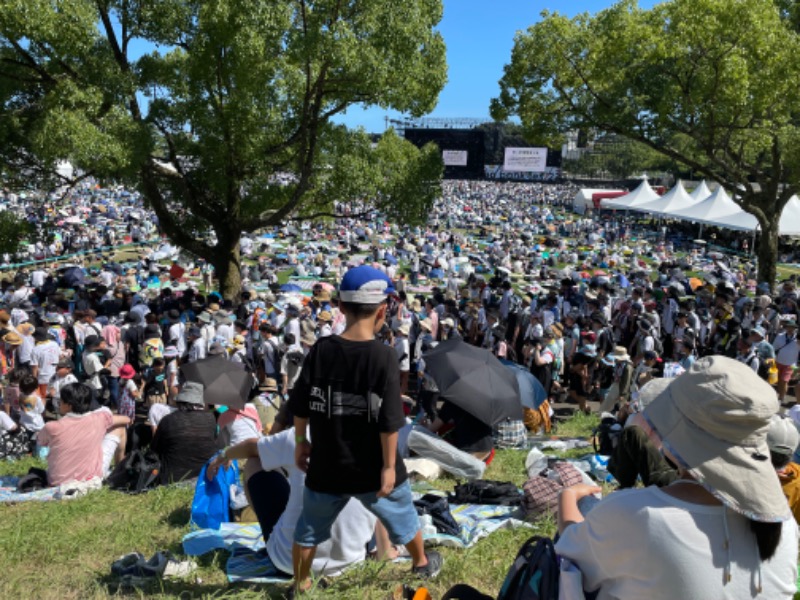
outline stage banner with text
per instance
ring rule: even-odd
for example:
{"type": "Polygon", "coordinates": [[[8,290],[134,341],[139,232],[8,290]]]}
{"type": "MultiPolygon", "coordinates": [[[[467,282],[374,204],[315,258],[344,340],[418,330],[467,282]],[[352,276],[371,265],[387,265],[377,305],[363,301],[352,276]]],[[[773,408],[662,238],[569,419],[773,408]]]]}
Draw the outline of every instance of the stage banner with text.
{"type": "Polygon", "coordinates": [[[506,172],[542,172],[546,170],[548,148],[514,148],[510,147],[505,149],[505,153],[503,170],[506,172]]]}
{"type": "Polygon", "coordinates": [[[466,167],[467,165],[468,151],[452,150],[442,150],[443,161],[445,166],[451,166],[466,167]]]}

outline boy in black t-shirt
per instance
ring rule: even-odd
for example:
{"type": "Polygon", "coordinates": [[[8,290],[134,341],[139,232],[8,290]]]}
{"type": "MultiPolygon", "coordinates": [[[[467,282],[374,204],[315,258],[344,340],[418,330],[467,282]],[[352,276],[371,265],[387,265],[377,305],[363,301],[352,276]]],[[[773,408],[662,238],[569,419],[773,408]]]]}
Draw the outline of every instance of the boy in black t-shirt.
{"type": "Polygon", "coordinates": [[[348,325],[342,335],[320,338],[310,351],[290,397],[289,407],[294,416],[296,439],[295,457],[298,468],[307,473],[302,514],[296,526],[293,559],[296,593],[310,588],[309,573],[317,545],[329,538],[331,526],[350,498],[356,498],[382,522],[394,544],[405,545],[412,557],[414,574],[433,578],[441,568],[442,560],[437,552],[425,553],[418,519],[404,465],[397,453],[398,431],[405,423],[400,395],[399,370],[395,350],[375,339],[375,334],[385,324],[386,298],[393,290],[392,283],[383,272],[367,265],[350,270],[342,280],[339,296],[348,325]],[[310,440],[306,435],[310,424],[310,440]]]}

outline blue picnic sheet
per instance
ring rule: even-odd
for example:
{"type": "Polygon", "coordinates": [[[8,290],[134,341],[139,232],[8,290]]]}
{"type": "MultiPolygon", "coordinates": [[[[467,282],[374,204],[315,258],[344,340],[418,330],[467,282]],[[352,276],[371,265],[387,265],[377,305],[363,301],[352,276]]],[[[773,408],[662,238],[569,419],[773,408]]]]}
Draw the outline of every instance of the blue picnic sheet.
{"type": "MultiPolygon", "coordinates": [[[[214,550],[228,550],[231,554],[226,565],[226,572],[229,582],[280,583],[288,581],[272,564],[264,550],[265,546],[259,525],[250,523],[223,523],[219,530],[203,529],[191,532],[183,538],[184,553],[191,556],[198,556],[214,550]]],[[[441,534],[425,535],[426,545],[466,549],[473,546],[479,540],[502,528],[513,528],[527,525],[522,521],[514,518],[515,507],[483,505],[451,505],[451,512],[460,529],[460,536],[453,536],[441,534]]]]}
{"type": "Polygon", "coordinates": [[[0,504],[12,504],[30,501],[47,501],[54,500],[56,494],[60,489],[57,487],[48,488],[26,493],[21,493],[17,492],[17,485],[20,478],[13,476],[4,476],[0,478],[0,504]]]}

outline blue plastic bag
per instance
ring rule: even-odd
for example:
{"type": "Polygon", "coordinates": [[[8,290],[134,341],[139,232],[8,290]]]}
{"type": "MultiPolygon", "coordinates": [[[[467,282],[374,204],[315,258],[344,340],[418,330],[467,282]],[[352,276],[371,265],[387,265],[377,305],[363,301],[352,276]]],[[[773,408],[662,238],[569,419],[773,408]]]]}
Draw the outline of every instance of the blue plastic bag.
{"type": "Polygon", "coordinates": [[[239,482],[239,471],[237,462],[233,461],[230,468],[220,468],[213,480],[209,481],[206,476],[207,463],[200,472],[197,483],[191,509],[191,526],[202,529],[218,529],[222,523],[230,522],[230,486],[239,482]]]}

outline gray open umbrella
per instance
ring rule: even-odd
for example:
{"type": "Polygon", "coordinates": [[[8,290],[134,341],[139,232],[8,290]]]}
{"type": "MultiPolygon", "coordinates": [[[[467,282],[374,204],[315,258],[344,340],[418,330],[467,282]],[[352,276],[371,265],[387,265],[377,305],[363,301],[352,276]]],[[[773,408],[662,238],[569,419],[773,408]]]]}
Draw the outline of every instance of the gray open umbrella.
{"type": "Polygon", "coordinates": [[[423,356],[425,363],[425,371],[435,382],[439,390],[440,398],[451,402],[488,425],[493,426],[506,419],[522,419],[522,409],[518,384],[515,374],[500,362],[496,357],[487,350],[470,345],[459,339],[452,339],[441,343],[423,356]]]}
{"type": "Polygon", "coordinates": [[[213,356],[208,358],[181,366],[181,370],[187,381],[193,381],[204,385],[204,403],[214,405],[224,405],[234,408],[243,408],[247,401],[253,385],[253,376],[245,370],[243,364],[230,361],[221,356],[213,356]]]}

